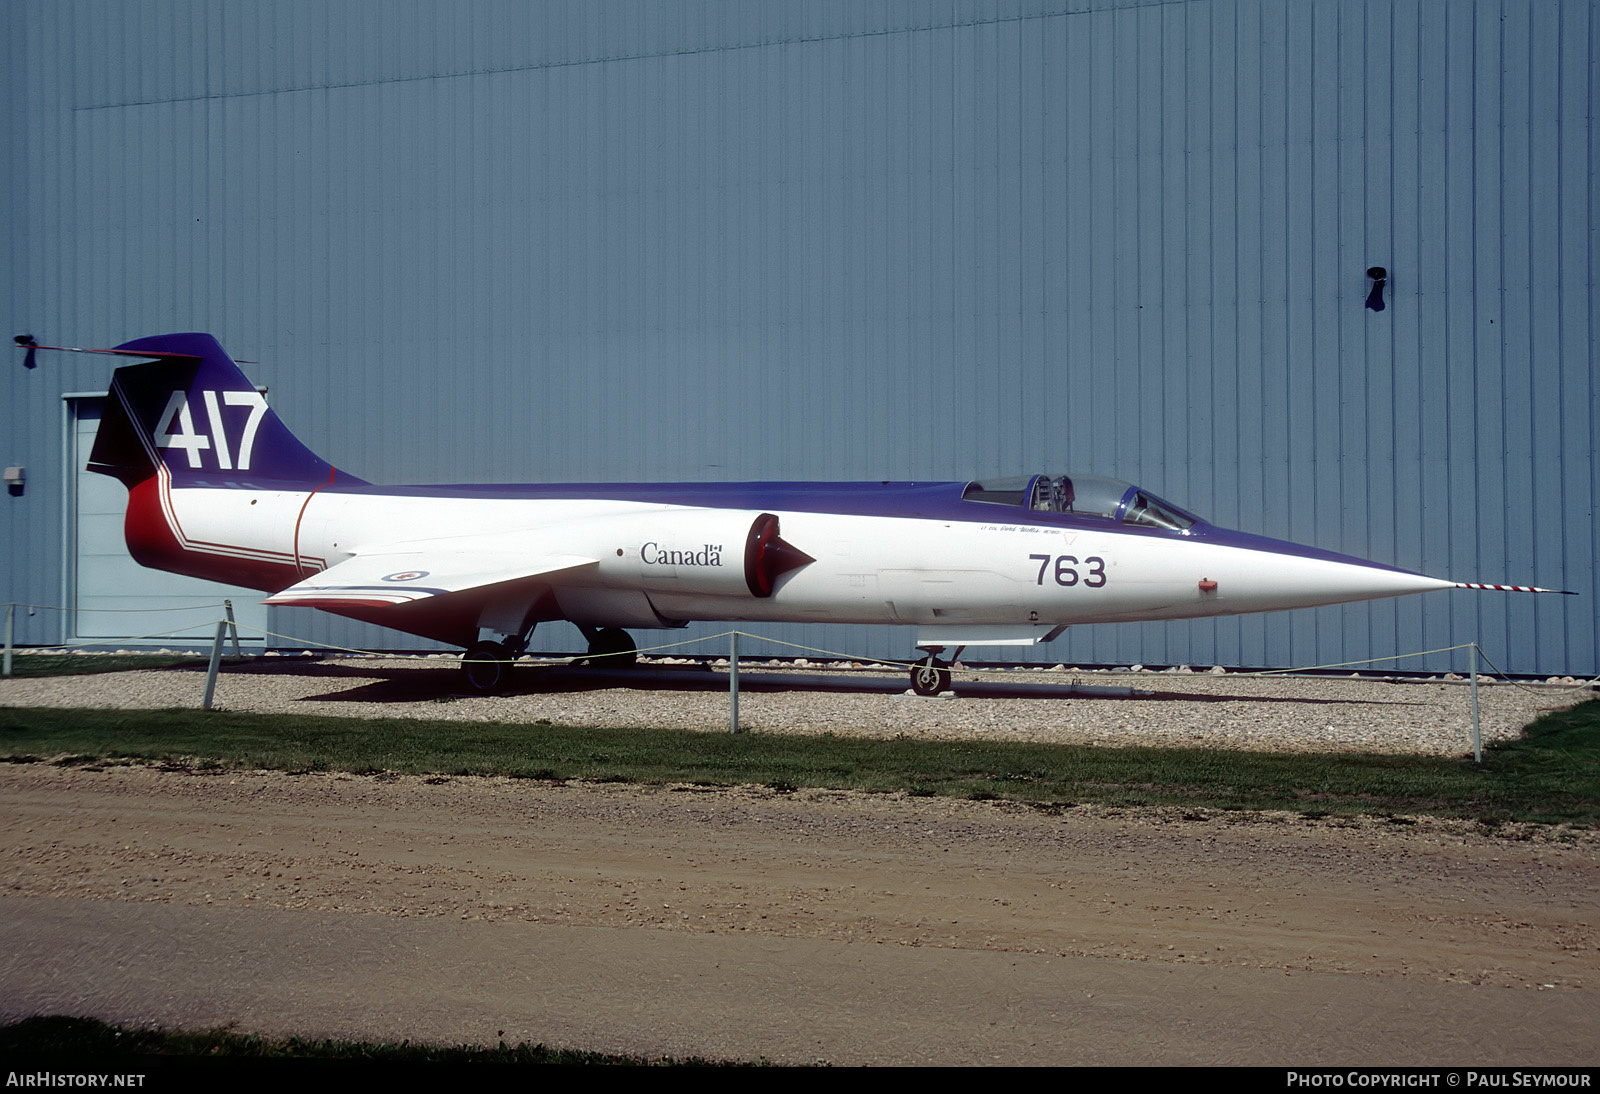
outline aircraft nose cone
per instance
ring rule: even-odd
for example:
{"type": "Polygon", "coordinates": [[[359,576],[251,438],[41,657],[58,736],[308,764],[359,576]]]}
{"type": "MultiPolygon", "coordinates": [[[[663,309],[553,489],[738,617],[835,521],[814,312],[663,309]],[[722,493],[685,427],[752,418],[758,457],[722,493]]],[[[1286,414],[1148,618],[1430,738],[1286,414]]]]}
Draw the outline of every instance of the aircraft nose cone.
{"type": "Polygon", "coordinates": [[[1217,578],[1217,595],[1230,600],[1250,602],[1251,610],[1317,606],[1391,597],[1454,587],[1453,583],[1419,574],[1353,559],[1346,560],[1285,553],[1249,552],[1229,576],[1217,578]]]}
{"type": "Polygon", "coordinates": [[[1277,539],[1219,530],[1205,537],[1207,542],[1223,550],[1208,561],[1210,567],[1201,576],[1202,582],[1215,582],[1214,589],[1198,588],[1197,595],[1214,601],[1225,612],[1266,611],[1337,604],[1451,588],[1455,583],[1354,557],[1277,539]]]}

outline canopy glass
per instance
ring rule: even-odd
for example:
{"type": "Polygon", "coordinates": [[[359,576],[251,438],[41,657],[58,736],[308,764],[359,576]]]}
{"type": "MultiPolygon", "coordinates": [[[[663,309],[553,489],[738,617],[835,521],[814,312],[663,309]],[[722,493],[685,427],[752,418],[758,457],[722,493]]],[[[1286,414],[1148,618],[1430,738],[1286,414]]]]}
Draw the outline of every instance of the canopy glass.
{"type": "Polygon", "coordinates": [[[1198,521],[1197,517],[1127,482],[1101,476],[1062,473],[968,482],[962,494],[963,500],[986,504],[1012,506],[1033,512],[1069,514],[1103,519],[1125,524],[1185,533],[1198,521]]]}

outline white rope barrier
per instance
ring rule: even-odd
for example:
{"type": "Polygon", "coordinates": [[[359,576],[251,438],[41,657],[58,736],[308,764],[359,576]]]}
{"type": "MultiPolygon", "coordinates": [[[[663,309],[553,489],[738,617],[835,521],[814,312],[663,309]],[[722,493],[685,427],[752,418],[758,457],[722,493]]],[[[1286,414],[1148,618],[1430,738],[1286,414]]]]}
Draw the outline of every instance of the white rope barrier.
{"type": "MultiPolygon", "coordinates": [[[[738,709],[740,638],[860,665],[904,669],[920,662],[871,657],[794,643],[736,630],[633,649],[634,656],[686,649],[721,640],[729,642],[730,732],[740,732],[738,709]]],[[[287,643],[364,657],[394,656],[372,650],[345,646],[270,631],[234,621],[230,602],[223,600],[224,618],[141,636],[122,636],[120,641],[140,641],[161,638],[214,625],[216,629],[208,667],[203,709],[211,709],[221,661],[222,642],[231,632],[237,655],[240,629],[287,643]]],[[[1533,694],[1550,695],[1509,678],[1475,642],[1366,659],[1285,669],[1225,673],[1236,678],[1261,678],[1328,671],[1472,649],[1474,655],[1471,669],[1473,746],[1475,758],[1481,762],[1481,737],[1479,723],[1477,657],[1481,655],[1499,677],[1491,677],[1533,694]]],[[[13,675],[13,628],[15,609],[68,611],[56,606],[7,603],[3,675],[13,675]]],[[[539,659],[541,664],[568,666],[581,662],[603,660],[608,654],[587,654],[539,659]]],[[[1557,695],[1567,695],[1595,687],[1600,677],[1563,688],[1557,695]]],[[[48,649],[67,649],[104,644],[103,640],[55,644],[48,649]]],[[[126,609],[130,611],[188,611],[212,609],[220,605],[200,605],[171,609],[126,609]]],[[[1076,685],[1082,670],[1036,668],[1032,671],[1071,674],[1076,685]]],[[[478,658],[481,663],[513,664],[521,655],[504,658],[478,658]]],[[[981,670],[949,667],[955,671],[978,675],[1010,669],[981,670]]],[[[119,609],[83,609],[115,612],[119,609]]]]}
{"type": "MultiPolygon", "coordinates": [[[[664,653],[732,639],[736,637],[836,660],[868,666],[903,669],[917,664],[921,661],[887,658],[803,645],[736,629],[699,637],[635,648],[638,655],[664,653]]],[[[1495,678],[1538,694],[1549,694],[1541,689],[1537,691],[1515,680],[1493,662],[1477,643],[1466,643],[1445,647],[1400,653],[1367,659],[1267,670],[1226,672],[1226,676],[1260,678],[1349,668],[1476,648],[1496,674],[1495,678]]],[[[341,645],[273,631],[226,619],[230,627],[296,646],[311,647],[369,657],[395,656],[381,651],[341,645]]],[[[212,627],[218,621],[214,619],[146,634],[53,643],[38,649],[71,649],[102,645],[115,641],[148,641],[212,627]]],[[[169,609],[72,609],[56,606],[7,602],[8,614],[16,608],[50,611],[155,612],[169,609]]],[[[607,655],[586,653],[537,659],[543,664],[565,664],[603,658],[607,655]]],[[[1563,693],[1575,693],[1600,684],[1600,677],[1568,685],[1563,693]]],[[[170,609],[174,611],[216,610],[221,604],[203,604],[170,609]]],[[[1031,671],[1082,673],[1082,669],[1056,669],[1037,666],[1031,671]]],[[[955,671],[977,673],[1013,670],[963,668],[955,671]]],[[[521,657],[483,660],[487,663],[516,663],[521,657]]]]}

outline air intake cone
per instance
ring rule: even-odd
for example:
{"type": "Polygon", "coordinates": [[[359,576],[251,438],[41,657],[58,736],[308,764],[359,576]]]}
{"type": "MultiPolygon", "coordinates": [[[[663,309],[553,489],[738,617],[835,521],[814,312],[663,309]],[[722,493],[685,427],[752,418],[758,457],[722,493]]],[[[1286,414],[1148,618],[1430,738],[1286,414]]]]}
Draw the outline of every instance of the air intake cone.
{"type": "Polygon", "coordinates": [[[745,555],[745,574],[747,585],[752,595],[759,598],[768,598],[773,594],[777,580],[783,575],[812,563],[815,559],[782,539],[779,534],[779,518],[773,514],[763,513],[755,519],[748,534],[745,555]]]}

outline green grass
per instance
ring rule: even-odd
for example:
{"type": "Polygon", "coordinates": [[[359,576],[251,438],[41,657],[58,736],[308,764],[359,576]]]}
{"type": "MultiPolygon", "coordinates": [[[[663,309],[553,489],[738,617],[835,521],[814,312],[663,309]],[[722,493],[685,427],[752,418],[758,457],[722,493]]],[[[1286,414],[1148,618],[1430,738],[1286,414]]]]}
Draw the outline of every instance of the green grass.
{"type": "Polygon", "coordinates": [[[124,1058],[148,1061],[151,1057],[229,1059],[238,1062],[285,1059],[362,1062],[384,1064],[522,1064],[660,1066],[720,1066],[729,1062],[690,1058],[648,1058],[558,1049],[522,1043],[492,1047],[431,1045],[407,1042],[394,1044],[292,1038],[266,1038],[219,1029],[197,1032],[174,1032],[120,1027],[89,1018],[42,1015],[0,1027],[0,1055],[20,1053],[101,1060],[124,1058]]]}
{"type": "Polygon", "coordinates": [[[1526,814],[1506,818],[1545,821],[1579,819],[1591,824],[1595,822],[1596,800],[1600,793],[1600,700],[1592,700],[1565,710],[1546,714],[1525,728],[1520,738],[1491,746],[1485,753],[1484,771],[1499,784],[1508,800],[1542,802],[1547,813],[1531,806],[1526,814]]]}
{"type": "MultiPolygon", "coordinates": [[[[137,670],[157,670],[177,667],[206,668],[210,653],[136,654],[30,654],[13,656],[12,676],[31,678],[98,674],[137,670]]],[[[222,665],[251,663],[255,658],[225,656],[222,665]]]]}
{"type": "Polygon", "coordinates": [[[1364,754],[1281,754],[1183,748],[1123,748],[1017,743],[711,733],[653,729],[606,729],[402,719],[357,719],[187,710],[119,711],[0,708],[0,759],[96,764],[133,761],[175,765],[189,770],[266,768],[294,772],[339,771],[370,774],[479,775],[651,783],[762,784],[778,789],[829,788],[1010,800],[1053,809],[1087,801],[1112,805],[1174,805],[1231,810],[1290,809],[1314,815],[1415,814],[1592,825],[1600,816],[1600,700],[1537,720],[1520,740],[1491,747],[1481,767],[1466,759],[1364,754]]]}

